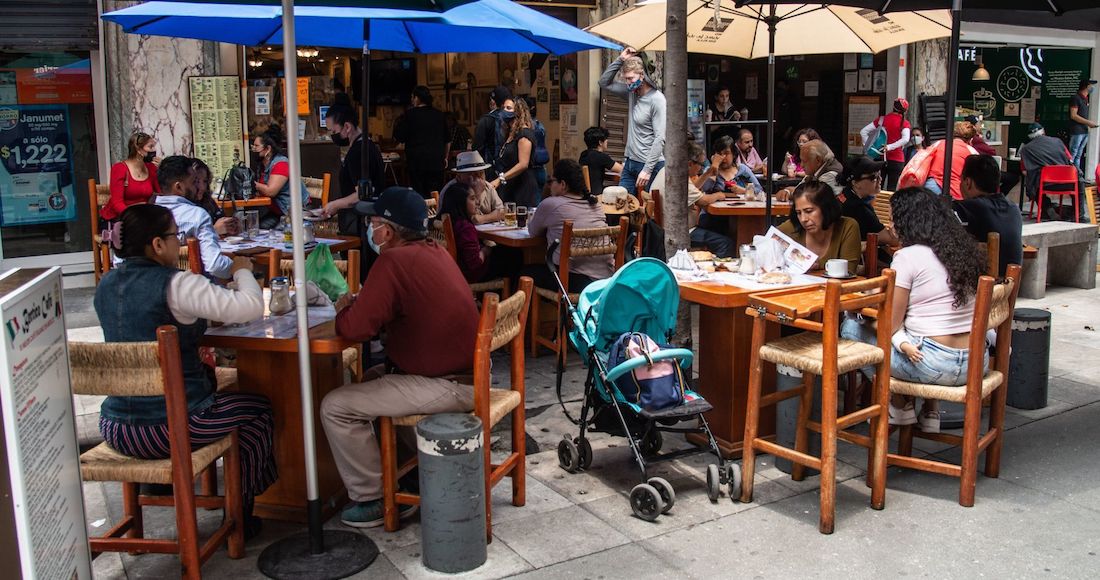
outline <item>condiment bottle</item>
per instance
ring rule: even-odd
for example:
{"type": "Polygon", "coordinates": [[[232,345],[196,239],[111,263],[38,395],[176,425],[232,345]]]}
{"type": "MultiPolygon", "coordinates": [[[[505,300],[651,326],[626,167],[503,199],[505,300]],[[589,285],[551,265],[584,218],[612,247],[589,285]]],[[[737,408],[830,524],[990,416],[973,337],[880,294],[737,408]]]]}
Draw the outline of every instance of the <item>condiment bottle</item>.
{"type": "Polygon", "coordinates": [[[291,311],[293,308],[289,292],[289,281],[287,277],[276,277],[271,280],[270,285],[270,290],[269,311],[271,315],[280,315],[291,311]]]}

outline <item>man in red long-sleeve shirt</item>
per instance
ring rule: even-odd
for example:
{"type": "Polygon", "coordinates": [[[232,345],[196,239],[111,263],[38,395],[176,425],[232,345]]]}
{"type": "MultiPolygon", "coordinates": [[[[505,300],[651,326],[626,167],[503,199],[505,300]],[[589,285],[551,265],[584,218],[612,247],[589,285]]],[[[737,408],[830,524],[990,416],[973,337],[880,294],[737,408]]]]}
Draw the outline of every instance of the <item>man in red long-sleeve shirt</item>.
{"type": "Polygon", "coordinates": [[[368,275],[358,298],[347,294],[336,302],[336,328],[339,336],[365,342],[385,329],[387,363],[368,370],[366,382],[346,385],[326,395],[321,406],[321,417],[336,463],[352,501],[342,513],[342,522],[353,527],[372,527],[382,524],[382,488],[380,454],[372,423],[376,417],[470,411],[473,406],[473,387],[460,381],[472,367],[479,314],[461,271],[445,249],[426,238],[428,223],[427,210],[423,197],[410,188],[392,187],[384,190],[376,202],[360,202],[355,209],[370,218],[366,238],[379,256],[368,275]]]}

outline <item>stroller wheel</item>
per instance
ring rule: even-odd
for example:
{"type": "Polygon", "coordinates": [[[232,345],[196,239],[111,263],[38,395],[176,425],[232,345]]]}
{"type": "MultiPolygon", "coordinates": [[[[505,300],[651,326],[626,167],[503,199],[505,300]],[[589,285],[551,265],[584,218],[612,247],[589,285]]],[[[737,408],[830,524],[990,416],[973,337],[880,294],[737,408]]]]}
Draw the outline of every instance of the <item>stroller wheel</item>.
{"type": "Polygon", "coordinates": [[[560,467],[570,473],[574,473],[580,468],[580,458],[578,450],[575,444],[570,440],[566,438],[559,442],[557,453],[560,467]]]}
{"type": "Polygon", "coordinates": [[[664,510],[664,502],[659,492],[652,485],[646,484],[638,484],[632,490],[630,496],[631,507],[635,516],[647,521],[655,521],[664,510]]]}
{"type": "Polygon", "coordinates": [[[574,440],[578,453],[578,458],[579,462],[578,466],[580,470],[587,470],[591,465],[593,454],[591,444],[587,438],[576,438],[574,440]]]}
{"type": "Polygon", "coordinates": [[[652,477],[646,482],[651,486],[657,489],[664,503],[662,514],[666,513],[675,505],[676,498],[674,489],[668,481],[660,477],[652,477]]]}
{"type": "Polygon", "coordinates": [[[653,456],[660,452],[663,444],[663,438],[661,432],[655,429],[651,429],[643,438],[640,445],[641,454],[645,457],[653,456]]]}
{"type": "Polygon", "coordinates": [[[740,499],[742,487],[742,475],[740,465],[732,462],[726,465],[726,478],[729,488],[729,497],[733,500],[740,499]]]}
{"type": "Polygon", "coordinates": [[[721,484],[718,466],[714,464],[707,465],[706,474],[708,497],[712,503],[716,503],[718,499],[720,491],[720,484],[721,484]]]}

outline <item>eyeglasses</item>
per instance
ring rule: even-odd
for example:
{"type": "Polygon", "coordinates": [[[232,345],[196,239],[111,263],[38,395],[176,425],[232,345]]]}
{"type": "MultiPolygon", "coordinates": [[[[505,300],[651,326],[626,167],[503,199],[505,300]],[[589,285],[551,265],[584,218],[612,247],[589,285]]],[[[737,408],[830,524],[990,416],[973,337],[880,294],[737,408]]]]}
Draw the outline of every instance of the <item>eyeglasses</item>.
{"type": "Polygon", "coordinates": [[[876,173],[877,174],[865,175],[860,177],[855,181],[874,180],[876,181],[881,180],[881,175],[876,173]]]}
{"type": "Polygon", "coordinates": [[[175,238],[180,245],[185,245],[187,240],[187,236],[186,232],[177,231],[165,234],[159,237],[166,239],[175,238]]]}

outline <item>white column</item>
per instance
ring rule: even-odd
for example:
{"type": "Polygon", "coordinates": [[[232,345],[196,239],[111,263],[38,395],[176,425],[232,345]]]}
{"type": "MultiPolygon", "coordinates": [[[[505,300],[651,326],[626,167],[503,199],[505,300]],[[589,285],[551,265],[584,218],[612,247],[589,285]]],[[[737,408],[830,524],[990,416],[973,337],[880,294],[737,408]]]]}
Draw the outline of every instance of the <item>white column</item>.
{"type": "MultiPolygon", "coordinates": [[[[1084,178],[1090,181],[1096,179],[1095,172],[1100,156],[1100,130],[1089,130],[1087,145],[1084,178]]],[[[1097,78],[1100,74],[1100,33],[1096,33],[1092,52],[1092,58],[1089,78],[1097,78]]],[[[1094,90],[1090,105],[1090,120],[1100,123],[1100,99],[1094,90]]]]}
{"type": "Polygon", "coordinates": [[[901,45],[887,50],[887,86],[886,101],[888,109],[890,103],[897,97],[906,97],[907,85],[908,45],[901,45]]]}

